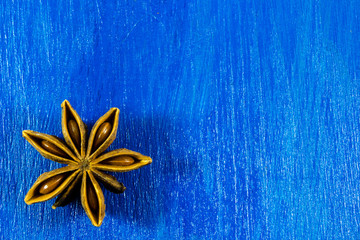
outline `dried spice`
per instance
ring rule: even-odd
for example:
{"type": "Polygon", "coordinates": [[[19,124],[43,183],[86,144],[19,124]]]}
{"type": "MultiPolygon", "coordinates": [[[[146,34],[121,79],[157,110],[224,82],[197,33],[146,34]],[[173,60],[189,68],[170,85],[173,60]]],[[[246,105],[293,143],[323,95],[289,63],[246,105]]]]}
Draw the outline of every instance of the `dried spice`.
{"type": "Polygon", "coordinates": [[[25,197],[25,202],[29,205],[34,203],[46,201],[58,196],[52,208],[64,206],[71,202],[76,194],[80,191],[82,205],[86,213],[94,226],[101,226],[105,213],[105,206],[103,193],[98,182],[102,183],[104,187],[115,193],[121,193],[125,191],[125,186],[114,177],[102,171],[123,172],[134,170],[149,164],[152,162],[151,158],[130,150],[124,149],[114,150],[101,155],[111,144],[115,139],[118,126],[119,109],[112,108],[96,122],[92,129],[88,141],[87,138],[87,128],[69,102],[66,99],[62,104],[62,131],[64,136],[65,142],[57,137],[33,131],[27,130],[23,130],[23,137],[44,157],[59,163],[66,164],[67,166],[40,175],[25,197]]]}

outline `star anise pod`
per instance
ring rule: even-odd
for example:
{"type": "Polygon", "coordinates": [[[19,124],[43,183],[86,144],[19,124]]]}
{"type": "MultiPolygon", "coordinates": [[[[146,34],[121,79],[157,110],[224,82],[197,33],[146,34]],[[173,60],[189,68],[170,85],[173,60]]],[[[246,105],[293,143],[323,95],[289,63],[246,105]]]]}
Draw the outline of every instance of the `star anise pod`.
{"type": "Polygon", "coordinates": [[[105,206],[103,193],[98,181],[102,183],[109,190],[116,193],[121,193],[126,189],[124,185],[116,180],[116,178],[102,171],[123,172],[134,170],[149,164],[152,162],[151,158],[130,150],[124,149],[114,150],[101,155],[111,144],[115,139],[118,126],[119,108],[112,108],[96,122],[91,131],[87,142],[87,128],[76,112],[66,99],[62,104],[62,131],[64,136],[65,142],[58,137],[29,130],[24,130],[23,135],[30,144],[44,157],[59,163],[66,164],[67,166],[40,175],[25,197],[25,202],[29,205],[34,203],[46,201],[55,197],[59,196],[53,205],[53,209],[59,206],[64,206],[70,202],[80,189],[81,201],[83,208],[94,226],[101,226],[105,213],[105,206]]]}

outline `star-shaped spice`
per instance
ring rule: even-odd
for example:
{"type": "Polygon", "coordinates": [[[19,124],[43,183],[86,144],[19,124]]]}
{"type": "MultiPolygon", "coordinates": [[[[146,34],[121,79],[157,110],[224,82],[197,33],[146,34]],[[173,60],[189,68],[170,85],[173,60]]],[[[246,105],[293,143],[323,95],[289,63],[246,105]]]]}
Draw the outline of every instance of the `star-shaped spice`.
{"type": "Polygon", "coordinates": [[[66,164],[67,166],[40,175],[25,197],[25,202],[29,205],[35,203],[49,200],[59,195],[52,208],[64,206],[70,202],[80,189],[81,201],[83,208],[94,226],[101,226],[105,213],[105,206],[103,193],[98,181],[102,183],[104,187],[115,193],[121,193],[125,191],[125,186],[117,181],[116,178],[103,172],[103,171],[124,172],[134,170],[149,164],[152,162],[151,158],[130,150],[124,149],[114,150],[101,155],[111,144],[115,139],[118,126],[119,109],[112,108],[96,122],[91,131],[87,142],[87,128],[69,102],[66,99],[62,104],[62,131],[64,136],[65,142],[58,137],[28,130],[23,130],[23,137],[44,157],[59,163],[66,164]]]}

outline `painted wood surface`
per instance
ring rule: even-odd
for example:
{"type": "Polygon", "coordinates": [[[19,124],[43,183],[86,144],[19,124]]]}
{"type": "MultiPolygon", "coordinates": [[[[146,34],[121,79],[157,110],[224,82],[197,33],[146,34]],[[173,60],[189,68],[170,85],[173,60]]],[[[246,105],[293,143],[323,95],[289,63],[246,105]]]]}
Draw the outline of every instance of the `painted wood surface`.
{"type": "Polygon", "coordinates": [[[358,239],[360,216],[359,158],[360,154],[360,83],[360,1],[153,1],[0,1],[0,239],[7,239],[168,239],[358,239]],[[21,135],[22,130],[29,129],[60,136],[61,102],[68,99],[89,127],[111,107],[118,107],[121,112],[117,138],[110,149],[125,147],[152,157],[154,163],[139,170],[114,175],[128,187],[124,194],[118,196],[105,190],[106,216],[100,228],[92,227],[78,200],[64,208],[50,209],[54,200],[29,206],[24,203],[25,194],[40,174],[62,166],[42,157],[21,135]]]}

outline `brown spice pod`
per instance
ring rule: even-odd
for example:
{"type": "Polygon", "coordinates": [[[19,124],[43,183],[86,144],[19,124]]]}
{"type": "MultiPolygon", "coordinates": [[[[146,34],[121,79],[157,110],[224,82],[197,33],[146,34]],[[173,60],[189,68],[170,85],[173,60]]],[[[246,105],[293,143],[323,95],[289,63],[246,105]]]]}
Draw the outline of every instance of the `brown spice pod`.
{"type": "Polygon", "coordinates": [[[98,180],[103,184],[105,188],[114,193],[123,193],[126,189],[126,188],[123,183],[118,182],[116,178],[113,176],[97,170],[94,168],[93,167],[92,172],[97,180],[98,180]]]}
{"type": "Polygon", "coordinates": [[[101,170],[105,171],[118,172],[125,172],[137,169],[149,164],[153,161],[150,157],[142,155],[143,154],[126,149],[122,149],[114,150],[107,153],[101,156],[94,160],[90,163],[92,167],[101,170]],[[121,156],[128,156],[133,158],[134,162],[130,165],[122,165],[106,164],[108,160],[109,161],[114,158],[118,157],[121,156]]]}
{"type": "Polygon", "coordinates": [[[76,157],[64,143],[56,137],[51,135],[41,133],[29,130],[24,130],[22,133],[23,137],[44,157],[53,161],[61,163],[70,165],[80,161],[76,157]],[[63,154],[58,154],[59,150],[63,154]],[[56,147],[54,150],[54,146],[56,147]]]}
{"type": "Polygon", "coordinates": [[[93,225],[99,227],[102,223],[103,219],[105,215],[105,206],[103,193],[99,185],[95,179],[91,171],[85,171],[82,177],[81,194],[81,202],[84,209],[87,215],[91,221],[93,225]]]}
{"type": "Polygon", "coordinates": [[[67,166],[62,168],[61,168],[50,171],[40,175],[28,192],[25,197],[25,203],[29,205],[33,204],[34,203],[46,201],[55,197],[65,190],[65,189],[71,182],[76,176],[78,173],[78,171],[76,171],[76,167],[72,166],[67,166]],[[51,191],[47,193],[43,194],[40,193],[39,190],[43,185],[50,181],[52,181],[53,176],[61,175],[59,174],[64,174],[66,175],[62,181],[51,191]]]}
{"type": "Polygon", "coordinates": [[[61,122],[63,135],[66,142],[75,153],[78,158],[85,157],[86,146],[86,142],[87,128],[77,113],[66,99],[61,105],[62,109],[62,120],[61,122]]]}
{"type": "Polygon", "coordinates": [[[112,192],[121,193],[126,189],[124,185],[116,180],[116,178],[101,171],[125,172],[137,169],[151,163],[151,158],[136,152],[125,149],[118,149],[105,154],[97,158],[115,139],[118,126],[119,109],[115,108],[111,109],[96,122],[90,134],[87,149],[86,146],[86,137],[87,133],[86,126],[66,99],[62,104],[62,125],[65,142],[57,137],[28,130],[23,131],[23,135],[40,153],[44,157],[60,163],[68,164],[68,166],[45,173],[38,178],[25,197],[25,202],[28,204],[45,201],[54,197],[59,196],[55,202],[53,208],[64,206],[70,202],[78,191],[80,192],[82,205],[89,218],[94,226],[101,226],[105,213],[105,206],[103,193],[98,182],[99,181],[112,192]]]}
{"type": "Polygon", "coordinates": [[[93,127],[90,134],[88,144],[87,151],[86,155],[90,162],[94,159],[105,150],[109,147],[116,137],[117,127],[118,129],[118,123],[119,109],[115,108],[111,108],[108,112],[98,119],[98,120],[93,127]],[[103,135],[103,133],[98,131],[104,131],[104,128],[100,128],[102,127],[104,123],[109,123],[111,127],[110,131],[107,127],[105,130],[109,132],[106,137],[106,138],[101,141],[103,142],[97,143],[95,147],[94,144],[98,138],[99,135],[103,135]]]}

